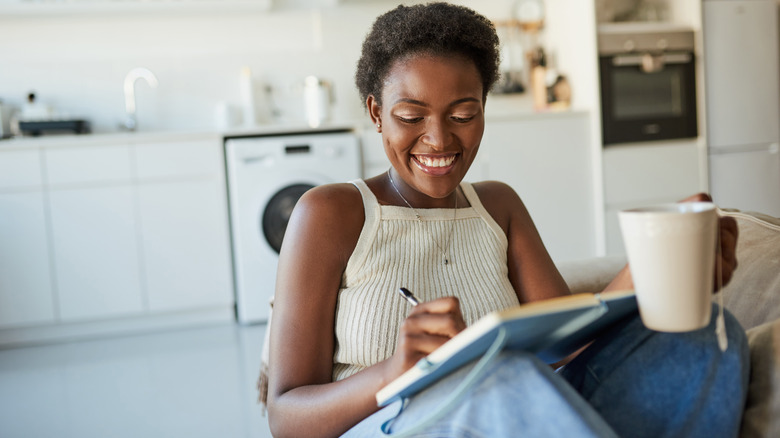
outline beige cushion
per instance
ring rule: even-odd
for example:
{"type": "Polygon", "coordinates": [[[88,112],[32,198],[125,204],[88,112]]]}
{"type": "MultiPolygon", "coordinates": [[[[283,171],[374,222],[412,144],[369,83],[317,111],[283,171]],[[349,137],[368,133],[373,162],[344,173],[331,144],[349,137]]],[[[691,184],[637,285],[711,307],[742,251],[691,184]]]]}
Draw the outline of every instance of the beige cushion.
{"type": "Polygon", "coordinates": [[[780,437],[780,318],[780,251],[780,219],[757,213],[748,213],[732,210],[721,212],[737,219],[740,233],[737,246],[738,267],[731,281],[723,291],[724,304],[737,318],[747,331],[751,355],[751,375],[746,406],[743,417],[741,438],[780,437]]]}
{"type": "Polygon", "coordinates": [[[557,263],[557,267],[570,289],[571,293],[593,293],[602,291],[615,277],[626,264],[626,258],[623,256],[609,256],[605,257],[599,257],[577,260],[570,260],[557,263]]]}
{"type": "Polygon", "coordinates": [[[723,291],[724,304],[736,317],[746,330],[780,318],[780,219],[757,213],[748,213],[731,210],[722,213],[736,218],[739,229],[739,237],[737,247],[738,267],[729,283],[723,291]]]}
{"type": "Polygon", "coordinates": [[[747,401],[744,413],[740,437],[744,438],[773,437],[780,437],[780,319],[752,329],[748,331],[751,361],[751,374],[747,401]]]}

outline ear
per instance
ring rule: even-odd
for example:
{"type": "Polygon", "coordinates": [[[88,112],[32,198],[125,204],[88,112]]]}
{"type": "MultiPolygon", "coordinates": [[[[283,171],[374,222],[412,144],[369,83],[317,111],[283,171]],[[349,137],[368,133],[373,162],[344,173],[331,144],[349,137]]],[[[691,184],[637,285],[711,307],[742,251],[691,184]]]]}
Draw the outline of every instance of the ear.
{"type": "Polygon", "coordinates": [[[381,106],[372,94],[367,97],[366,104],[369,115],[373,123],[376,127],[377,132],[382,132],[381,106]]]}

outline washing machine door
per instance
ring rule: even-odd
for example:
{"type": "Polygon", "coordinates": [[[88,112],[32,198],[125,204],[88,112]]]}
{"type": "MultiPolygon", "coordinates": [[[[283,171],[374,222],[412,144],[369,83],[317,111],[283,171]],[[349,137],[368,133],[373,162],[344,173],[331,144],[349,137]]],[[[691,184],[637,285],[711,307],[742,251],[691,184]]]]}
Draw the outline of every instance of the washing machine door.
{"type": "Polygon", "coordinates": [[[286,228],[293,210],[297,202],[304,193],[316,185],[309,182],[294,182],[281,188],[271,196],[265,206],[260,219],[260,227],[261,233],[267,244],[278,254],[280,251],[286,228]]]}
{"type": "Polygon", "coordinates": [[[255,215],[256,221],[254,225],[267,251],[271,252],[275,255],[279,254],[290,217],[297,202],[305,192],[316,186],[335,182],[332,178],[310,171],[301,171],[297,172],[274,172],[269,180],[273,182],[267,186],[257,205],[258,209],[255,215]]]}

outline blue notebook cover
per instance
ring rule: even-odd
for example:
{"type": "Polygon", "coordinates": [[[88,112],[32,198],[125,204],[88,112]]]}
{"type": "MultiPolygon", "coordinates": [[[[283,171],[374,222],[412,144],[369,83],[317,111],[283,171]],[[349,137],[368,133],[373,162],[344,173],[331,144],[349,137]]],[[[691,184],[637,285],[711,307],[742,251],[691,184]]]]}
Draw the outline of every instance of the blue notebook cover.
{"type": "Polygon", "coordinates": [[[490,347],[497,336],[501,327],[506,328],[507,340],[504,348],[528,351],[535,354],[546,363],[554,363],[563,359],[595,338],[606,329],[624,317],[638,311],[634,291],[614,291],[597,294],[577,294],[526,304],[501,311],[490,313],[463,331],[423,359],[416,365],[381,389],[376,395],[378,406],[385,406],[400,398],[410,397],[467,363],[482,356],[490,347]]]}

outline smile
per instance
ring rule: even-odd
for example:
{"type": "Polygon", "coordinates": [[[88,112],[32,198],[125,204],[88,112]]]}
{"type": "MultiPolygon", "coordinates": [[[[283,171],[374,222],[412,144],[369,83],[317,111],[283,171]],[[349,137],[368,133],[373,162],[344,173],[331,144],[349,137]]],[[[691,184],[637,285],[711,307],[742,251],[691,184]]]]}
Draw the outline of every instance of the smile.
{"type": "Polygon", "coordinates": [[[413,156],[417,162],[426,167],[439,168],[448,167],[452,165],[456,159],[457,155],[438,156],[439,157],[420,155],[413,155],[413,156]]]}

